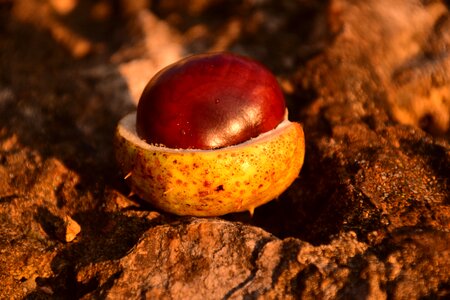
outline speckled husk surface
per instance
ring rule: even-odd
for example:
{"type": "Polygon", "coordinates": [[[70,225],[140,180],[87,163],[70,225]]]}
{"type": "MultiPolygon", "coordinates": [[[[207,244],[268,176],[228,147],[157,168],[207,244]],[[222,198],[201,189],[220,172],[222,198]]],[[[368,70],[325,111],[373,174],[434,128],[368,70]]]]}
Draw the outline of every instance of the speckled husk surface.
{"type": "Polygon", "coordinates": [[[119,123],[116,133],[115,148],[117,160],[133,192],[162,210],[179,215],[204,216],[218,216],[236,212],[249,211],[252,215],[255,208],[276,198],[289,187],[298,176],[304,160],[305,148],[304,134],[300,123],[284,121],[275,129],[256,138],[241,144],[214,150],[193,150],[171,149],[165,147],[150,145],[139,138],[136,132],[136,114],[132,113],[123,118],[119,123]]]}
{"type": "Polygon", "coordinates": [[[150,1],[63,1],[19,0],[0,3],[0,299],[422,299],[445,299],[450,297],[450,217],[449,44],[449,1],[384,0],[278,1],[150,1]],[[246,211],[218,217],[182,217],[167,213],[135,196],[129,196],[131,190],[115,160],[113,142],[118,122],[126,115],[136,110],[136,100],[150,77],[160,69],[187,54],[228,49],[257,59],[273,70],[285,92],[290,119],[303,125],[306,147],[304,164],[299,176],[279,198],[255,209],[253,217],[246,211]]]}

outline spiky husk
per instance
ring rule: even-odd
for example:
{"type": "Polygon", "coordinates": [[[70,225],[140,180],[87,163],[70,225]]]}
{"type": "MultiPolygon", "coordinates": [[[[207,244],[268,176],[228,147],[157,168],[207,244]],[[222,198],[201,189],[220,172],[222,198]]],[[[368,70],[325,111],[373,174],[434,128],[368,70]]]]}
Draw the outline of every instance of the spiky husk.
{"type": "Polygon", "coordinates": [[[298,175],[303,163],[305,150],[303,129],[300,124],[286,120],[275,129],[256,138],[241,144],[215,150],[194,150],[172,149],[160,146],[149,145],[138,137],[135,130],[135,113],[123,118],[117,127],[115,145],[117,160],[131,188],[138,196],[165,211],[179,215],[208,216],[216,216],[248,210],[252,213],[255,208],[277,197],[290,186],[298,175]]]}

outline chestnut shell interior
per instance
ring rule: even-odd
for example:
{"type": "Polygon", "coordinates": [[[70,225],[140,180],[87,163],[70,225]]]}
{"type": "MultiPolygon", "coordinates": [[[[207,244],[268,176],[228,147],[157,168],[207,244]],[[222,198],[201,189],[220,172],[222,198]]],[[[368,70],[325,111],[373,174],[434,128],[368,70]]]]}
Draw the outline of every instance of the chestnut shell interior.
{"type": "Polygon", "coordinates": [[[192,152],[224,151],[230,148],[234,148],[243,147],[250,143],[257,142],[261,142],[280,134],[285,126],[289,126],[291,122],[288,118],[288,112],[286,108],[284,117],[282,122],[273,129],[267,132],[261,134],[253,138],[251,138],[241,143],[236,144],[220,148],[214,149],[184,148],[170,147],[160,144],[149,143],[145,140],[140,137],[137,132],[136,119],[136,112],[129,114],[122,118],[120,122],[119,130],[119,134],[125,137],[126,139],[144,149],[157,151],[170,152],[178,152],[182,151],[187,153],[192,152]]]}

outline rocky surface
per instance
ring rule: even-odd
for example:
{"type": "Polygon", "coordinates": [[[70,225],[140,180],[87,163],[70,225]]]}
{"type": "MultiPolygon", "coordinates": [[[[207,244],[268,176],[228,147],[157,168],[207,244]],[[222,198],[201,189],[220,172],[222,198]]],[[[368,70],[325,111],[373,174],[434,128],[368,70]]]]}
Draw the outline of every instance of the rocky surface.
{"type": "Polygon", "coordinates": [[[130,299],[143,298],[206,299],[277,298],[434,299],[450,297],[450,120],[450,34],[448,1],[355,1],[351,0],[313,1],[192,1],[183,6],[174,1],[54,1],[21,0],[0,2],[0,283],[0,299],[130,299]],[[118,120],[133,109],[145,82],[159,69],[189,53],[228,50],[257,58],[274,71],[285,91],[291,117],[304,125],[307,144],[305,164],[299,178],[279,199],[257,209],[253,217],[243,213],[216,218],[177,217],[158,211],[131,195],[113,159],[112,138],[118,120]]]}

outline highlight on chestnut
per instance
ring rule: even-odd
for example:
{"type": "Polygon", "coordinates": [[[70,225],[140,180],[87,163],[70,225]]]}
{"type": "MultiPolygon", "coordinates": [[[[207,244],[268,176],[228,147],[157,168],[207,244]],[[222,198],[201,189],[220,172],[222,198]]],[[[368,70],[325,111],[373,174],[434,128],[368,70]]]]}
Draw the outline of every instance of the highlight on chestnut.
{"type": "Polygon", "coordinates": [[[249,58],[229,53],[211,53],[187,57],[161,70],[149,81],[140,98],[136,112],[124,117],[118,124],[115,139],[116,158],[133,192],[159,209],[179,215],[208,216],[218,216],[234,212],[249,211],[253,214],[255,208],[277,197],[289,187],[298,175],[303,164],[305,148],[303,129],[299,123],[289,121],[283,94],[274,75],[263,65],[249,58]]]}

